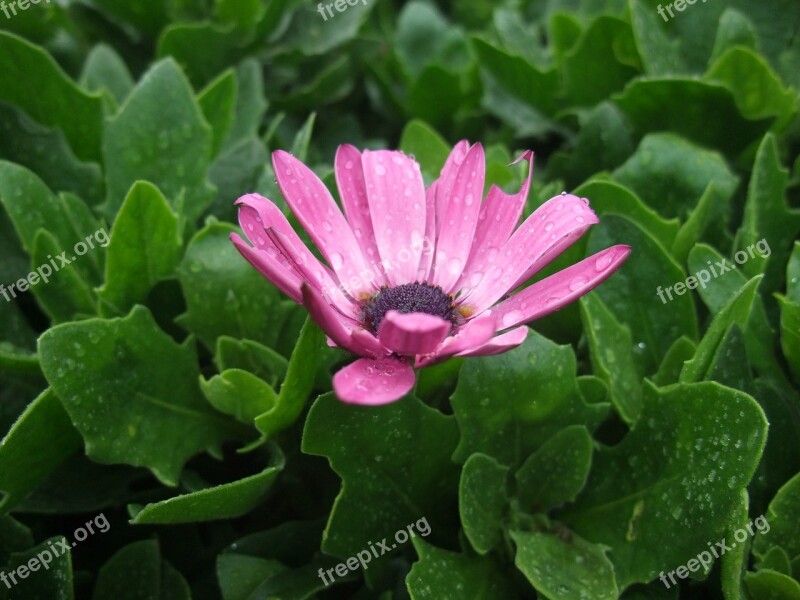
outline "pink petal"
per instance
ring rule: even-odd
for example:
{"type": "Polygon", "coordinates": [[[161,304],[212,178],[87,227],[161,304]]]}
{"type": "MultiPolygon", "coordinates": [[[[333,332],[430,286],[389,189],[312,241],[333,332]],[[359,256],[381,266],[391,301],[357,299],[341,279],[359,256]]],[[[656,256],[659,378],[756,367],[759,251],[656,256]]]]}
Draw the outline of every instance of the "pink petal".
{"type": "Polygon", "coordinates": [[[273,228],[268,228],[266,234],[275,245],[282,255],[287,257],[294,268],[310,286],[335,305],[338,310],[343,314],[353,318],[358,314],[359,309],[324,265],[316,259],[299,239],[295,241],[273,228]]]}
{"type": "Polygon", "coordinates": [[[606,279],[623,263],[630,253],[630,245],[616,245],[595,254],[526,288],[493,308],[503,330],[544,316],[562,307],[587,293],[606,279]]]}
{"type": "Polygon", "coordinates": [[[436,230],[436,191],[438,184],[435,180],[426,191],[426,226],[421,257],[417,274],[416,280],[427,282],[431,282],[431,270],[433,262],[435,250],[436,230]]]}
{"type": "Polygon", "coordinates": [[[381,322],[378,334],[378,338],[382,345],[394,353],[405,356],[413,356],[419,354],[431,354],[445,338],[452,327],[451,323],[439,317],[423,313],[413,313],[403,314],[394,310],[389,310],[381,322]]]}
{"type": "Polygon", "coordinates": [[[370,270],[362,274],[362,279],[368,282],[374,282],[376,289],[387,283],[386,276],[380,262],[380,256],[373,229],[362,162],[362,155],[353,145],[339,145],[335,159],[335,174],[345,215],[351,227],[362,252],[364,259],[370,270]]]}
{"type": "Polygon", "coordinates": [[[486,356],[500,354],[510,350],[522,344],[526,338],[530,330],[527,326],[521,326],[496,336],[488,342],[477,348],[459,353],[458,356],[486,356]]]}
{"type": "Polygon", "coordinates": [[[472,319],[463,326],[458,333],[445,339],[434,354],[424,357],[418,357],[416,364],[417,368],[439,362],[447,357],[478,348],[488,342],[497,331],[495,316],[491,311],[487,311],[472,319]]]}
{"type": "MultiPolygon", "coordinates": [[[[236,203],[239,208],[239,223],[252,243],[275,259],[288,270],[321,291],[343,307],[349,307],[351,303],[336,279],[305,245],[293,229],[279,208],[266,198],[257,194],[249,194],[239,198],[236,203]],[[277,231],[277,235],[268,232],[277,231]]],[[[352,312],[352,308],[348,308],[348,312],[352,312]]]]}
{"type": "Polygon", "coordinates": [[[377,344],[372,345],[367,337],[356,337],[354,333],[361,330],[353,328],[352,322],[338,313],[320,294],[317,290],[307,284],[302,285],[302,303],[307,309],[313,321],[325,332],[329,339],[329,343],[359,355],[365,355],[374,356],[378,353],[382,354],[382,348],[377,344]],[[376,353],[376,349],[381,351],[376,353]]]}
{"type": "Polygon", "coordinates": [[[426,227],[426,198],[424,184],[418,163],[401,152],[383,151],[365,151],[361,156],[373,228],[380,256],[390,284],[396,285],[414,281],[417,275],[426,227]]]}
{"type": "Polygon", "coordinates": [[[463,274],[456,287],[466,293],[479,284],[487,270],[516,227],[522,214],[528,196],[533,170],[533,152],[527,151],[514,161],[512,165],[524,160],[528,161],[529,165],[528,175],[517,194],[508,195],[500,188],[493,184],[481,208],[472,248],[463,274]]]}
{"type": "Polygon", "coordinates": [[[303,279],[290,265],[281,263],[277,256],[271,256],[267,251],[250,247],[238,234],[232,233],[230,237],[231,241],[244,258],[281,291],[297,303],[302,303],[302,297],[300,289],[303,279]]]}
{"type": "Polygon", "coordinates": [[[367,269],[360,247],[348,223],[327,188],[311,170],[288,153],[280,150],[273,153],[273,167],[281,191],[294,214],[306,230],[336,274],[344,289],[355,298],[370,288],[360,281],[359,273],[367,269]]]}
{"type": "Polygon", "coordinates": [[[473,241],[482,199],[485,177],[485,154],[481,144],[475,144],[469,151],[458,169],[455,181],[451,187],[444,220],[441,225],[436,243],[436,253],[434,261],[434,281],[449,294],[463,273],[473,241]]]}
{"type": "Polygon", "coordinates": [[[592,224],[597,223],[598,219],[585,200],[573,195],[562,194],[547,201],[528,217],[506,243],[482,280],[472,293],[465,294],[461,303],[479,313],[489,307],[520,282],[536,273],[566,248],[574,243],[592,224]]]}
{"type": "Polygon", "coordinates": [[[415,382],[414,370],[406,360],[384,357],[379,359],[360,359],[345,367],[336,373],[333,378],[333,386],[336,394],[343,402],[355,404],[373,406],[386,404],[398,400],[410,392],[415,382]]]}
{"type": "Polygon", "coordinates": [[[465,158],[470,148],[470,143],[466,140],[461,140],[454,146],[445,163],[440,173],[440,177],[436,181],[436,234],[438,239],[448,209],[448,205],[451,195],[451,191],[454,184],[461,164],[465,158]]]}

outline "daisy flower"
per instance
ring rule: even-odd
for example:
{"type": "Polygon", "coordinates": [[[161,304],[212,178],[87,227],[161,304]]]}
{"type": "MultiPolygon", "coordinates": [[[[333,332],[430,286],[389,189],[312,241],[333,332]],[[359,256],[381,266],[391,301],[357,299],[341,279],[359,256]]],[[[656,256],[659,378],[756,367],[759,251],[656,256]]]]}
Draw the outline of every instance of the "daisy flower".
{"type": "Polygon", "coordinates": [[[415,369],[455,356],[481,356],[501,353],[522,344],[528,331],[526,323],[551,313],[590,291],[615,271],[631,251],[625,244],[610,247],[534,284],[513,292],[577,240],[597,219],[586,199],[565,193],[546,201],[518,227],[531,183],[533,155],[529,150],[517,159],[528,161],[528,176],[518,192],[510,195],[493,185],[484,201],[485,157],[483,146],[462,141],[453,148],[438,178],[426,190],[417,161],[399,151],[380,150],[360,152],[350,144],[339,147],[335,160],[335,176],[344,213],[320,179],[306,166],[285,151],[277,151],[272,156],[277,183],[290,208],[317,247],[325,262],[321,261],[305,246],[275,203],[252,193],[238,199],[240,225],[250,244],[234,233],[230,238],[241,254],[282,292],[305,307],[328,336],[328,343],[361,357],[337,372],[332,380],[337,396],[347,403],[378,406],[401,398],[415,386],[415,369]]]}

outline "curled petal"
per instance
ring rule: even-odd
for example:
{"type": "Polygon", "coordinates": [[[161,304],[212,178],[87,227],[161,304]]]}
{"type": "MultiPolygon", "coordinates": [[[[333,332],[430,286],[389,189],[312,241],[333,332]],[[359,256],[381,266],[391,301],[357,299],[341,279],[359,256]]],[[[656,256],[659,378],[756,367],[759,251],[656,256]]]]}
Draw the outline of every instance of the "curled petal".
{"type": "Polygon", "coordinates": [[[235,247],[245,259],[281,291],[297,303],[302,302],[301,286],[304,280],[290,264],[284,258],[283,262],[276,256],[270,255],[267,251],[249,246],[238,234],[232,233],[230,238],[235,247]]]}
{"type": "Polygon", "coordinates": [[[404,314],[394,310],[389,310],[381,323],[378,337],[382,345],[394,353],[405,356],[413,356],[419,354],[429,354],[435,351],[439,344],[444,340],[451,328],[451,323],[439,317],[424,313],[412,313],[404,314]]]}
{"type": "Polygon", "coordinates": [[[377,359],[359,359],[337,372],[333,378],[333,385],[336,395],[344,402],[354,404],[375,406],[390,403],[401,398],[410,392],[415,382],[414,370],[407,361],[390,357],[384,357],[377,359]]]}

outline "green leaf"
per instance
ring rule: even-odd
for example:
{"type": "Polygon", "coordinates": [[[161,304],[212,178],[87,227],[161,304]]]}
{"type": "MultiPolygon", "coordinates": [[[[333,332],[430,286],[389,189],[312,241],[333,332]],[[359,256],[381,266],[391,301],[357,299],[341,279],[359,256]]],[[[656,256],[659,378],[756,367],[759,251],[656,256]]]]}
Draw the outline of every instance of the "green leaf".
{"type": "Polygon", "coordinates": [[[758,149],[748,190],[742,225],[736,236],[737,247],[742,249],[751,244],[764,242],[770,250],[764,257],[748,260],[742,267],[749,278],[763,272],[765,276],[763,292],[769,294],[781,288],[780,283],[783,279],[785,266],[790,254],[793,243],[800,234],[800,210],[789,208],[786,201],[788,178],[787,170],[781,164],[775,137],[769,133],[763,139],[758,149]]]}
{"type": "Polygon", "coordinates": [[[131,524],[171,524],[200,522],[239,517],[251,511],[262,502],[272,487],[285,462],[282,453],[279,453],[271,466],[256,474],[239,480],[180,495],[158,502],[149,504],[143,508],[129,507],[132,515],[131,524]]]}
{"type": "Polygon", "coordinates": [[[314,385],[315,379],[314,375],[318,367],[318,359],[324,343],[324,334],[313,322],[310,318],[307,318],[289,362],[287,372],[279,393],[273,404],[255,418],[255,424],[266,440],[296,421],[305,406],[314,385]]]}
{"type": "Polygon", "coordinates": [[[614,172],[615,179],[635,192],[648,205],[671,217],[686,219],[690,212],[697,207],[710,182],[714,182],[714,197],[708,201],[711,203],[709,220],[719,223],[718,229],[722,230],[726,220],[728,208],[727,204],[737,187],[738,179],[730,169],[722,156],[717,152],[698,147],[679,136],[669,133],[655,133],[646,135],[633,155],[614,172]]]}
{"type": "Polygon", "coordinates": [[[745,117],[753,120],[772,117],[776,118],[775,129],[785,126],[797,109],[797,98],[795,92],[784,87],[780,79],[772,70],[766,60],[749,48],[737,46],[729,49],[713,63],[704,77],[707,80],[717,82],[729,88],[733,93],[740,111],[745,117]]]}
{"type": "Polygon", "coordinates": [[[460,443],[453,456],[461,464],[472,454],[479,452],[492,457],[507,466],[516,467],[555,433],[568,425],[581,424],[593,429],[606,414],[606,405],[598,404],[587,405],[583,400],[575,378],[576,362],[571,347],[557,345],[532,330],[523,344],[514,350],[495,356],[467,359],[462,368],[457,387],[451,399],[453,410],[461,431],[460,443]]]}
{"type": "Polygon", "coordinates": [[[593,448],[593,440],[587,429],[580,425],[573,425],[565,428],[552,436],[534,453],[526,460],[516,473],[518,498],[522,509],[532,513],[545,512],[563,505],[574,500],[585,484],[591,467],[593,448]]]}
{"type": "Polygon", "coordinates": [[[780,308],[780,325],[781,335],[780,340],[783,353],[790,367],[798,379],[800,379],[800,303],[779,298],[780,308]]]}
{"type": "Polygon", "coordinates": [[[606,99],[613,93],[621,90],[629,80],[638,74],[637,64],[631,65],[629,57],[632,54],[638,64],[631,28],[629,24],[621,19],[609,16],[600,16],[584,31],[576,44],[563,58],[563,74],[566,100],[571,105],[592,106],[606,99]],[[597,73],[602,73],[602,77],[598,77],[597,73]]]}
{"type": "Polygon", "coordinates": [[[492,600],[500,598],[511,600],[518,597],[504,573],[489,558],[475,557],[443,550],[422,542],[419,538],[414,538],[414,544],[420,559],[415,562],[406,578],[406,583],[411,600],[492,600]]]}
{"type": "Polygon", "coordinates": [[[211,125],[213,133],[213,140],[211,156],[217,156],[234,122],[238,88],[238,82],[234,70],[228,69],[213,81],[208,84],[198,95],[197,99],[206,121],[211,125]]]}
{"type": "Polygon", "coordinates": [[[622,185],[610,180],[595,178],[583,184],[572,192],[576,195],[588,198],[592,208],[599,217],[612,214],[626,217],[634,222],[658,241],[665,248],[671,247],[679,232],[679,221],[675,218],[668,220],[663,218],[655,211],[642,202],[638,196],[622,185]]]}
{"type": "MultiPolygon", "coordinates": [[[[93,216],[90,208],[81,200],[68,194],[56,196],[37,175],[25,168],[9,162],[0,161],[0,201],[11,220],[24,249],[29,254],[33,253],[35,240],[38,232],[44,228],[48,231],[61,247],[59,251],[66,250],[69,255],[77,243],[88,243],[87,238],[95,237],[91,243],[103,241],[96,234],[101,232],[98,221],[93,216]]],[[[87,258],[82,258],[79,267],[89,278],[99,277],[102,271],[99,267],[102,263],[93,252],[89,252],[87,258]]]]}
{"type": "Polygon", "coordinates": [[[91,49],[84,64],[80,80],[83,87],[94,92],[106,90],[112,95],[118,105],[122,104],[134,87],[135,83],[124,61],[111,47],[104,44],[98,44],[91,49]]]}
{"type": "Polygon", "coordinates": [[[80,161],[74,154],[61,130],[57,128],[45,128],[31,119],[22,111],[0,101],[0,159],[6,159],[30,170],[42,179],[51,190],[68,191],[82,195],[91,205],[101,201],[104,195],[104,185],[102,173],[99,165],[80,161]]]}
{"type": "Polygon", "coordinates": [[[22,109],[33,119],[43,125],[61,129],[78,157],[83,160],[98,162],[101,156],[100,149],[103,126],[103,108],[101,96],[86,93],[76,85],[49,54],[42,49],[14,35],[0,31],[0,99],[22,109]]]}
{"type": "Polygon", "coordinates": [[[122,463],[149,468],[158,479],[167,485],[175,485],[183,465],[190,457],[204,450],[219,455],[221,442],[239,431],[233,423],[221,418],[204,401],[198,385],[199,376],[196,353],[191,339],[180,346],[159,329],[148,310],[139,305],[125,318],[106,320],[96,319],[66,324],[50,329],[40,338],[39,347],[43,371],[84,439],[88,456],[97,461],[107,463],[122,463]]]}
{"type": "Polygon", "coordinates": [[[247,371],[236,369],[229,369],[207,380],[201,378],[200,386],[206,398],[212,406],[221,412],[234,417],[241,422],[251,424],[260,415],[273,408],[277,402],[278,396],[271,386],[256,376],[247,371]]]}
{"type": "Polygon", "coordinates": [[[344,10],[340,11],[338,7],[334,10],[332,4],[327,4],[323,6],[332,7],[325,10],[320,9],[319,5],[302,5],[296,10],[291,24],[281,41],[287,48],[307,56],[318,56],[326,54],[341,45],[354,39],[376,4],[370,0],[362,0],[354,5],[344,5],[344,10]]]}
{"type": "Polygon", "coordinates": [[[507,489],[507,476],[509,469],[488,456],[480,453],[471,455],[464,464],[459,484],[459,512],[464,533],[476,552],[483,555],[499,545],[503,539],[503,521],[508,502],[507,489]]]}
{"type": "Polygon", "coordinates": [[[706,547],[707,541],[720,539],[744,488],[754,473],[764,446],[767,422],[760,407],[746,394],[712,383],[674,385],[660,389],[646,385],[642,415],[625,438],[614,447],[601,447],[595,455],[593,467],[586,486],[574,505],[558,516],[584,538],[610,547],[618,585],[623,589],[632,583],[649,581],[667,566],[673,568],[685,563],[706,547]]]}
{"type": "Polygon", "coordinates": [[[800,540],[797,536],[796,527],[800,519],[800,472],[783,485],[770,503],[766,517],[768,527],[758,533],[754,541],[754,553],[762,559],[772,547],[781,547],[792,561],[800,555],[800,540]]]}
{"type": "Polygon", "coordinates": [[[618,598],[618,591],[614,575],[614,568],[606,554],[607,548],[598,544],[593,544],[573,535],[569,541],[550,533],[512,531],[511,535],[518,548],[514,562],[538,592],[548,599],[557,600],[572,600],[576,598],[591,598],[599,600],[610,600],[618,598]]]}
{"type": "Polygon", "coordinates": [[[671,253],[680,264],[685,263],[693,246],[699,242],[705,230],[714,219],[715,203],[718,198],[714,181],[710,181],[695,208],[691,211],[689,216],[681,227],[672,245],[671,253]]]}
{"type": "MultiPolygon", "coordinates": [[[[32,255],[32,261],[34,268],[27,277],[29,283],[33,282],[32,273],[39,277],[36,285],[30,287],[31,292],[37,299],[39,305],[51,318],[55,324],[69,321],[80,315],[94,315],[97,311],[97,299],[93,289],[82,276],[79,270],[69,264],[80,258],[72,254],[68,255],[61,253],[62,247],[54,236],[47,230],[39,230],[34,240],[32,255]],[[65,256],[68,264],[62,263],[65,256]],[[48,276],[46,269],[53,274],[48,276]]],[[[18,281],[16,289],[21,289],[18,281]]]]}
{"type": "Polygon", "coordinates": [[[217,578],[224,600],[251,600],[256,589],[262,582],[273,577],[278,574],[287,571],[286,567],[277,560],[267,560],[241,554],[227,553],[217,556],[216,570],[217,578]]]}
{"type": "Polygon", "coordinates": [[[119,600],[189,600],[191,596],[188,586],[182,576],[166,562],[162,560],[158,540],[145,540],[128,544],[114,554],[99,570],[93,596],[93,600],[101,600],[112,598],[119,600]]]}
{"type": "Polygon", "coordinates": [[[633,357],[631,333],[627,326],[620,324],[608,308],[596,294],[590,294],[580,299],[581,313],[589,346],[593,372],[609,385],[613,405],[625,422],[634,423],[641,410],[641,380],[633,357]]]}
{"type": "Polygon", "coordinates": [[[0,443],[0,514],[5,514],[34,490],[64,461],[81,447],[81,438],[75,429],[56,395],[49,388],[32,402],[0,443]]]}
{"type": "Polygon", "coordinates": [[[114,222],[107,251],[105,283],[98,293],[103,300],[113,306],[117,314],[125,314],[136,304],[144,302],[149,291],[159,282],[172,276],[181,258],[182,243],[177,216],[172,212],[167,201],[158,189],[150,183],[140,181],[135,183],[129,192],[114,222]]]}
{"type": "MultiPolygon", "coordinates": [[[[235,118],[227,137],[225,144],[226,148],[236,144],[246,137],[257,137],[264,113],[267,107],[265,96],[262,71],[260,63],[251,58],[243,61],[236,67],[236,73],[238,85],[236,99],[235,118]]],[[[283,4],[274,0],[273,4],[283,4]]]]}
{"type": "Polygon", "coordinates": [[[273,348],[280,335],[281,327],[294,304],[287,299],[238,253],[229,239],[230,234],[238,230],[231,225],[211,221],[190,242],[178,271],[178,277],[186,300],[187,312],[179,318],[179,323],[196,335],[209,348],[214,348],[218,337],[224,335],[251,339],[273,348]]]}
{"type": "Polygon", "coordinates": [[[23,566],[27,567],[32,561],[40,565],[34,570],[29,572],[26,578],[17,577],[18,583],[12,588],[10,598],[14,600],[18,598],[28,600],[74,600],[71,552],[62,552],[59,542],[63,543],[67,541],[62,535],[47,539],[35,547],[20,553],[12,553],[9,563],[3,570],[6,574],[23,566]],[[46,568],[42,568],[47,558],[46,551],[52,560],[46,568]],[[53,548],[59,549],[54,554],[53,548]]]}
{"type": "Polygon", "coordinates": [[[689,360],[695,355],[696,349],[696,344],[691,340],[684,336],[680,336],[670,347],[665,356],[658,370],[651,379],[657,386],[664,386],[678,382],[684,363],[689,360]]]}
{"type": "Polygon", "coordinates": [[[725,333],[730,326],[735,323],[741,328],[745,328],[748,319],[751,312],[757,288],[762,278],[757,276],[751,280],[734,295],[728,302],[715,316],[697,347],[694,357],[686,362],[680,376],[680,381],[686,383],[696,382],[704,379],[710,368],[714,357],[725,333]]]}
{"type": "MultiPolygon", "coordinates": [[[[747,598],[743,590],[742,577],[748,565],[749,549],[749,543],[740,543],[723,554],[720,560],[720,583],[725,600],[743,600],[747,598]]],[[[736,530],[746,527],[748,523],[748,511],[749,501],[747,491],[742,491],[740,502],[732,516],[725,539],[734,539],[736,530]]]]}
{"type": "Polygon", "coordinates": [[[594,292],[613,312],[614,316],[621,324],[626,325],[634,336],[634,356],[641,372],[646,374],[656,371],[673,341],[683,335],[695,340],[698,334],[695,308],[690,295],[675,296],[666,308],[666,296],[660,300],[659,289],[685,279],[684,272],[658,241],[625,216],[609,215],[592,229],[587,245],[587,253],[592,254],[623,241],[634,249],[623,265],[594,292]]]}
{"type": "Polygon", "coordinates": [[[303,452],[326,457],[343,482],[323,538],[322,551],[341,557],[349,556],[364,548],[365,540],[379,540],[424,518],[435,535],[443,535],[452,525],[453,512],[449,508],[447,500],[457,487],[457,471],[450,459],[456,444],[458,432],[454,419],[426,406],[414,397],[409,396],[395,403],[379,407],[361,407],[343,404],[331,393],[319,397],[309,412],[304,429],[302,447],[303,452]]]}
{"type": "Polygon", "coordinates": [[[722,85],[689,78],[668,77],[664,78],[634,79],[621,93],[614,96],[614,100],[628,116],[637,134],[642,135],[651,132],[670,131],[702,146],[720,149],[729,155],[737,155],[762,135],[769,128],[770,118],[754,121],[740,116],[733,93],[722,85]]]}
{"type": "Polygon", "coordinates": [[[399,145],[400,150],[416,158],[420,165],[426,181],[432,181],[437,178],[450,152],[450,148],[445,140],[436,131],[423,121],[417,120],[411,120],[403,130],[399,145]]]}
{"type": "Polygon", "coordinates": [[[800,583],[788,576],[770,569],[762,569],[755,573],[749,572],[745,574],[744,581],[749,595],[753,598],[757,598],[767,600],[800,600],[800,583]]]}
{"type": "Polygon", "coordinates": [[[213,189],[207,181],[207,172],[211,157],[213,132],[205,120],[188,81],[173,60],[166,60],[156,64],[144,75],[118,114],[109,121],[104,132],[103,151],[108,187],[108,200],[105,206],[106,214],[114,216],[131,186],[138,180],[146,180],[157,186],[170,201],[173,209],[192,220],[200,216],[213,197],[213,189]],[[183,194],[183,206],[178,203],[183,194]]]}
{"type": "Polygon", "coordinates": [[[250,372],[274,387],[285,378],[288,366],[287,360],[275,351],[252,340],[241,340],[225,336],[218,337],[215,357],[215,361],[220,372],[230,369],[242,369],[250,372]]]}

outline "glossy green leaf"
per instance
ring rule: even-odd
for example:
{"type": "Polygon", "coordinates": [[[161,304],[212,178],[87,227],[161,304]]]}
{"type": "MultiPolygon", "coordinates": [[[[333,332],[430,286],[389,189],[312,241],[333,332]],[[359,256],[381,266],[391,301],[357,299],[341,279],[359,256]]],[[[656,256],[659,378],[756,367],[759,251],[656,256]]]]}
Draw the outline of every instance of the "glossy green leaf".
{"type": "Polygon", "coordinates": [[[10,572],[16,570],[17,583],[11,587],[10,580],[6,585],[10,586],[9,600],[25,598],[27,600],[74,600],[72,564],[71,552],[62,550],[62,543],[69,543],[62,535],[45,540],[37,546],[20,553],[12,553],[9,563],[3,570],[10,577],[10,572]],[[51,560],[47,568],[43,568],[44,562],[49,558],[43,552],[49,553],[51,560]],[[28,572],[24,578],[21,575],[20,568],[28,572]]]}
{"type": "Polygon", "coordinates": [[[407,585],[411,600],[486,600],[501,598],[512,600],[518,597],[510,587],[509,581],[499,569],[488,558],[474,557],[440,549],[425,543],[416,538],[414,544],[420,559],[413,565],[406,579],[407,585]]]}
{"type": "Polygon", "coordinates": [[[84,439],[88,456],[98,461],[148,467],[164,484],[175,485],[183,465],[190,457],[205,450],[218,455],[221,441],[236,434],[237,429],[205,403],[199,388],[196,352],[190,339],[180,346],[159,329],[147,309],[138,306],[125,318],[106,320],[97,319],[65,324],[49,331],[38,341],[43,371],[84,439]]]}
{"type": "Polygon", "coordinates": [[[173,275],[181,256],[182,243],[177,216],[172,211],[167,201],[158,189],[150,183],[141,181],[134,184],[128,193],[112,228],[107,250],[105,285],[98,292],[103,301],[110,304],[116,314],[126,314],[135,304],[144,302],[148,293],[156,283],[173,275]]]}
{"type": "Polygon", "coordinates": [[[503,534],[503,520],[508,501],[507,490],[507,482],[508,468],[501,465],[492,458],[483,454],[473,454],[464,464],[459,483],[459,512],[465,535],[477,553],[484,555],[501,543],[503,534]]]}
{"type": "Polygon", "coordinates": [[[550,437],[565,426],[580,424],[593,429],[605,415],[606,406],[597,404],[587,405],[583,400],[574,377],[576,367],[574,354],[570,347],[557,345],[532,331],[525,342],[515,350],[496,356],[468,359],[462,368],[457,387],[450,401],[462,434],[453,458],[462,463],[473,453],[480,452],[494,458],[503,465],[517,467],[550,437]]]}
{"type": "Polygon", "coordinates": [[[107,214],[115,214],[133,183],[138,180],[146,180],[157,186],[170,202],[173,210],[192,219],[198,217],[211,200],[213,189],[207,181],[207,172],[213,146],[213,132],[204,117],[188,82],[178,66],[170,59],[157,64],[144,75],[120,111],[104,128],[103,151],[108,189],[108,199],[105,208],[107,214]]]}
{"type": "Polygon", "coordinates": [[[324,340],[324,334],[310,319],[307,319],[291,357],[284,380],[279,393],[274,399],[273,404],[256,416],[255,421],[256,426],[264,438],[269,438],[294,423],[304,408],[314,385],[314,376],[319,364],[318,360],[324,340]]]}
{"type": "Polygon", "coordinates": [[[262,502],[272,487],[284,464],[283,455],[279,454],[273,465],[256,474],[242,479],[177,496],[141,507],[131,507],[132,524],[168,524],[201,522],[238,517],[252,510],[262,502]]]}
{"type": "Polygon", "coordinates": [[[43,125],[60,128],[64,133],[76,155],[81,159],[99,161],[103,118],[102,102],[99,95],[88,94],[76,85],[49,54],[42,49],[14,35],[0,30],[0,99],[22,109],[33,119],[43,125]]]}
{"type": "Polygon", "coordinates": [[[763,558],[772,546],[782,547],[791,561],[800,556],[800,540],[797,536],[795,529],[800,517],[800,474],[793,477],[782,486],[770,503],[768,511],[765,516],[770,529],[759,532],[754,541],[754,553],[763,558]]]}
{"type": "Polygon", "coordinates": [[[94,590],[93,600],[101,600],[105,598],[116,598],[120,600],[187,600],[191,598],[190,590],[182,575],[162,559],[158,543],[155,539],[130,543],[114,554],[99,571],[94,590]]]}
{"type": "Polygon", "coordinates": [[[342,557],[349,556],[364,548],[365,540],[390,539],[394,532],[425,518],[435,536],[443,535],[452,523],[453,514],[444,500],[457,489],[457,471],[450,459],[456,444],[458,432],[454,419],[426,406],[411,396],[383,407],[358,407],[342,403],[332,394],[325,394],[315,402],[308,415],[303,435],[302,452],[326,457],[343,482],[323,538],[322,549],[327,553],[342,557]]]}
{"type": "Polygon", "coordinates": [[[567,541],[552,533],[515,531],[511,534],[517,547],[515,563],[538,592],[547,598],[555,600],[571,600],[577,598],[595,598],[599,600],[611,600],[619,597],[612,563],[606,555],[608,549],[598,544],[592,544],[574,535],[567,541]]]}
{"type": "Polygon", "coordinates": [[[754,473],[764,446],[767,422],[762,411],[749,395],[712,383],[674,385],[660,389],[646,385],[642,415],[627,436],[618,445],[595,452],[594,464],[586,486],[573,506],[558,516],[585,539],[609,546],[618,585],[623,588],[633,583],[650,581],[662,570],[684,564],[706,546],[707,541],[720,539],[742,491],[754,473]]]}
{"type": "Polygon", "coordinates": [[[593,448],[593,441],[587,429],[580,425],[573,425],[563,429],[550,438],[520,466],[516,473],[518,499],[522,509],[532,513],[549,511],[575,499],[585,484],[591,467],[593,448]]]}
{"type": "Polygon", "coordinates": [[[44,479],[72,454],[81,447],[81,438],[75,429],[56,395],[49,388],[31,403],[0,444],[0,512],[4,514],[9,511],[42,483],[44,479]]]}
{"type": "Polygon", "coordinates": [[[641,382],[633,356],[632,336],[628,328],[617,321],[611,312],[596,295],[591,294],[582,298],[580,302],[582,316],[591,354],[593,372],[609,385],[613,405],[622,418],[628,423],[634,423],[641,409],[641,382]]]}
{"type": "Polygon", "coordinates": [[[229,239],[230,234],[236,230],[232,225],[211,222],[190,241],[178,270],[178,275],[187,305],[187,312],[180,319],[180,323],[199,338],[208,348],[215,348],[217,337],[225,335],[251,339],[271,347],[275,344],[279,336],[282,323],[293,305],[239,254],[229,239]]]}

